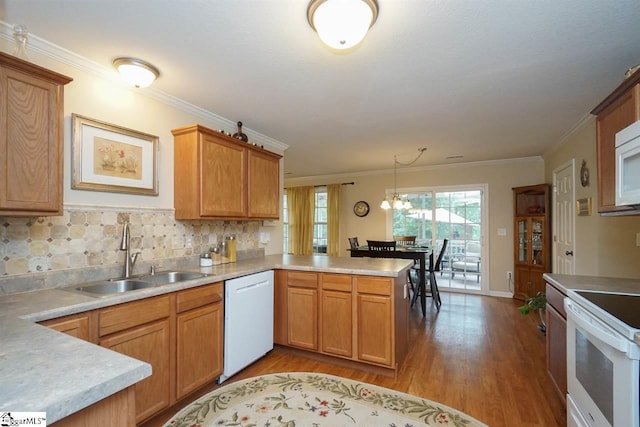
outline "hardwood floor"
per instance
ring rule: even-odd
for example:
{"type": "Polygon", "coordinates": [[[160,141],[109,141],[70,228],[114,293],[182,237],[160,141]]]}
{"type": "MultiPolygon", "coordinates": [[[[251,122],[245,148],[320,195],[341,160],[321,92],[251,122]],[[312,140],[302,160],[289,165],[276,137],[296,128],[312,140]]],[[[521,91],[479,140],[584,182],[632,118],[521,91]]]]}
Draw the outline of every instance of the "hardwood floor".
{"type": "MultiPolygon", "coordinates": [[[[439,314],[431,304],[426,317],[422,317],[417,306],[410,311],[410,333],[412,344],[409,354],[397,378],[386,377],[293,355],[276,348],[265,357],[228,380],[227,382],[271,372],[321,372],[354,379],[409,393],[456,408],[493,427],[535,427],[566,427],[565,407],[547,375],[545,360],[545,336],[536,329],[538,317],[534,315],[521,316],[516,308],[519,304],[509,299],[442,292],[442,307],[439,314]]],[[[175,407],[146,423],[144,427],[160,426],[181,408],[175,407]]],[[[213,386],[199,392],[197,397],[217,387],[213,386]]]]}

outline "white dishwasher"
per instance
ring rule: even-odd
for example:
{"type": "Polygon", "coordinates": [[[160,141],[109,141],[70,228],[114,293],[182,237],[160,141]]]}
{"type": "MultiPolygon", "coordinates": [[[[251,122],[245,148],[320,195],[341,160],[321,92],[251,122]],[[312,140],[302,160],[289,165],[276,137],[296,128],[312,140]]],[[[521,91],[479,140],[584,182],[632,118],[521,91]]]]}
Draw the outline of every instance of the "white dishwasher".
{"type": "Polygon", "coordinates": [[[273,299],[274,289],[274,272],[270,270],[225,281],[225,294],[224,353],[224,370],[217,383],[221,383],[268,352],[273,349],[273,315],[274,303],[273,299]]]}

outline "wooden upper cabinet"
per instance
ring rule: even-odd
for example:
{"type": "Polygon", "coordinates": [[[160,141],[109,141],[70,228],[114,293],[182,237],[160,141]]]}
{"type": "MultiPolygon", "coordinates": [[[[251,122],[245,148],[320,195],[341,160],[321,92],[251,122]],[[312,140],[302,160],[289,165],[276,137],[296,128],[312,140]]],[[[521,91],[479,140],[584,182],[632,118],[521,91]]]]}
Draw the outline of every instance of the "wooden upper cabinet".
{"type": "Polygon", "coordinates": [[[225,218],[236,219],[279,219],[279,162],[280,156],[199,125],[194,125],[173,130],[174,140],[174,201],[177,219],[225,218]]]}
{"type": "Polygon", "coordinates": [[[275,157],[271,153],[267,153],[249,150],[249,169],[248,196],[249,200],[248,205],[248,216],[251,218],[261,218],[278,219],[280,210],[279,207],[280,194],[279,181],[279,157],[275,157]]]}
{"type": "Polygon", "coordinates": [[[41,216],[62,214],[63,190],[63,87],[73,79],[0,52],[0,166],[4,171],[0,176],[0,214],[11,216],[41,216]]]}
{"type": "Polygon", "coordinates": [[[598,209],[599,213],[611,213],[629,211],[634,211],[631,206],[615,206],[615,179],[616,175],[615,154],[615,134],[636,121],[640,120],[640,72],[636,72],[625,80],[622,84],[594,109],[591,113],[597,116],[596,123],[597,151],[598,209]]]}

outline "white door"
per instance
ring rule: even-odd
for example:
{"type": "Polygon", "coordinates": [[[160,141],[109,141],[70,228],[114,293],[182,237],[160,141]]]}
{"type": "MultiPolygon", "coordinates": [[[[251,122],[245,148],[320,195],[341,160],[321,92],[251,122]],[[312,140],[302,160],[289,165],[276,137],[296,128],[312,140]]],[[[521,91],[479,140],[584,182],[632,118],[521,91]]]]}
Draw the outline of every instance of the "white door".
{"type": "Polygon", "coordinates": [[[554,170],[553,215],[552,228],[553,226],[553,273],[560,274],[574,274],[575,270],[575,258],[574,260],[575,241],[574,237],[575,231],[574,223],[575,213],[574,170],[575,162],[574,159],[554,170]]]}

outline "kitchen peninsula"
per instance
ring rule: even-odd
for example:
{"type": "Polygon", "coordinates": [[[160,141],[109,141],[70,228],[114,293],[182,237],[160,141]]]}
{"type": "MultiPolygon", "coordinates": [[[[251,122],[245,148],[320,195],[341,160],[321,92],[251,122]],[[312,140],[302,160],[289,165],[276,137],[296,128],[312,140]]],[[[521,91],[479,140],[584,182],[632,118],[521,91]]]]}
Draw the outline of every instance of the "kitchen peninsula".
{"type": "MultiPolygon", "coordinates": [[[[81,313],[90,312],[125,303],[167,295],[180,291],[266,270],[275,269],[278,277],[288,272],[327,275],[343,284],[347,276],[355,281],[355,301],[368,302],[380,302],[381,293],[389,293],[389,321],[394,323],[390,334],[392,351],[390,369],[399,369],[407,350],[407,321],[408,301],[405,295],[405,271],[412,264],[406,260],[308,256],[272,255],[213,267],[197,267],[197,258],[176,266],[182,271],[197,271],[208,275],[204,278],[139,290],[101,298],[96,298],[57,288],[12,294],[0,297],[0,340],[2,347],[0,354],[0,375],[3,379],[3,387],[0,391],[1,411],[46,411],[49,425],[132,386],[152,374],[149,364],[61,333],[35,323],[81,313]]],[[[372,347],[368,346],[359,351],[365,360],[372,347]]],[[[356,322],[363,331],[369,326],[356,322]]],[[[60,286],[70,286],[78,283],[68,282],[60,286]]],[[[376,359],[370,363],[385,365],[376,359]]],[[[276,277],[276,294],[280,285],[276,277]]],[[[356,343],[360,332],[356,329],[356,343]]],[[[276,328],[279,320],[276,313],[276,328]]]]}

